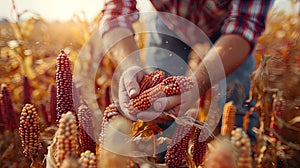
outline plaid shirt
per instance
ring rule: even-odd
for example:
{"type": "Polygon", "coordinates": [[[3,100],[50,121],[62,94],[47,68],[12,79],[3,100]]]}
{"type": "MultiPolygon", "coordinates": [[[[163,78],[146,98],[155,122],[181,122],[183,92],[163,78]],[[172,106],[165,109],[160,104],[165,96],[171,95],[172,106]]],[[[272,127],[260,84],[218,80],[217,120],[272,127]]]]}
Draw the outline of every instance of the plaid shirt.
{"type": "MultiPolygon", "coordinates": [[[[168,1],[164,0],[150,0],[157,11],[171,13],[182,17],[193,23],[203,31],[208,37],[212,37],[216,32],[220,32],[223,34],[237,34],[243,36],[253,48],[259,35],[264,31],[267,14],[272,4],[272,0],[197,0],[168,1]]],[[[135,0],[107,0],[103,12],[103,17],[100,26],[101,33],[104,33],[116,27],[123,27],[131,29],[133,32],[132,23],[138,20],[139,16],[135,0]]],[[[169,18],[163,20],[168,27],[176,33],[183,39],[187,41],[196,41],[189,39],[193,36],[185,36],[189,31],[188,26],[181,24],[176,25],[176,21],[169,18]]]]}

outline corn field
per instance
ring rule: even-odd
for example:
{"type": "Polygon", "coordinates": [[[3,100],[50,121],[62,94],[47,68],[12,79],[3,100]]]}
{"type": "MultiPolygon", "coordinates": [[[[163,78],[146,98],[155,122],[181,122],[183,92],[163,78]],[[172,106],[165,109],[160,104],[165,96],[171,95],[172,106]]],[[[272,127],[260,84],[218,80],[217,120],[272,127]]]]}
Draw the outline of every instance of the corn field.
{"type": "MultiPolygon", "coordinates": [[[[289,14],[271,11],[268,19],[266,32],[258,39],[258,44],[255,50],[255,58],[257,62],[256,70],[251,74],[251,82],[250,101],[256,102],[247,113],[243,119],[243,128],[234,128],[236,109],[231,101],[226,103],[223,110],[222,127],[213,131],[213,135],[207,138],[202,138],[209,134],[201,125],[206,119],[211,98],[209,92],[202,98],[198,112],[197,125],[178,125],[172,138],[158,137],[164,131],[159,127],[160,123],[172,120],[181,120],[165,113],[155,120],[147,122],[138,120],[134,122],[127,119],[120,115],[118,104],[112,100],[115,94],[110,89],[114,79],[113,75],[117,65],[108,57],[104,57],[99,63],[91,62],[91,57],[101,54],[108,55],[97,50],[102,43],[92,35],[96,34],[101,13],[90,22],[76,15],[69,22],[48,22],[38,15],[26,20],[22,19],[24,12],[15,11],[17,21],[4,21],[0,22],[0,152],[0,167],[66,168],[71,167],[93,168],[112,167],[136,168],[156,167],[221,168],[300,167],[300,14],[289,14]],[[255,110],[259,116],[259,124],[253,130],[256,134],[256,142],[251,142],[247,134],[249,117],[255,110]],[[104,147],[109,145],[122,150],[141,151],[145,152],[145,157],[135,157],[115,153],[104,147]],[[80,76],[80,79],[73,79],[73,75],[88,68],[90,66],[96,66],[95,79],[91,80],[85,76],[80,76]],[[168,144],[164,163],[157,163],[157,148],[163,143],[168,144]],[[115,129],[130,138],[127,144],[118,144],[115,135],[115,129]],[[82,95],[85,91],[81,85],[92,86],[95,97],[82,95]],[[74,68],[80,55],[84,55],[85,59],[81,60],[79,69],[74,68]],[[91,97],[96,100],[93,104],[87,103],[91,97]],[[74,82],[85,81],[82,85],[74,82]],[[101,111],[94,110],[97,106],[101,111]]],[[[130,100],[128,107],[131,114],[136,114],[149,108],[153,102],[164,95],[177,95],[189,90],[194,84],[192,80],[186,77],[177,76],[165,78],[164,71],[154,71],[144,76],[140,83],[141,91],[140,95],[130,100]]],[[[139,47],[143,49],[147,38],[145,34],[139,34],[136,38],[139,47]]],[[[143,29],[143,23],[135,23],[134,29],[143,29]]],[[[198,60],[190,60],[193,65],[198,60]]]]}

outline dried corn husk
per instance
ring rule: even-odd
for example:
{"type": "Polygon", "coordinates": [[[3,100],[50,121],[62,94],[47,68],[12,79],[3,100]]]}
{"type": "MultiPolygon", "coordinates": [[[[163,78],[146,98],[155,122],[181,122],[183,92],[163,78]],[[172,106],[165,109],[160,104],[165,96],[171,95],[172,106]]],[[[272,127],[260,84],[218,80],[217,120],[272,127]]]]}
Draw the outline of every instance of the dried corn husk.
{"type": "MultiPolygon", "coordinates": [[[[257,143],[261,148],[256,151],[259,157],[257,160],[265,161],[269,159],[271,164],[276,164],[273,160],[284,160],[288,167],[293,167],[293,165],[300,163],[294,159],[289,159],[286,155],[289,153],[293,153],[292,158],[298,157],[300,154],[296,146],[300,143],[300,136],[299,132],[300,128],[300,124],[290,124],[289,121],[300,115],[300,92],[299,88],[300,80],[300,20],[300,14],[288,14],[273,11],[269,15],[266,32],[258,39],[258,44],[256,48],[256,53],[255,55],[260,65],[252,75],[252,81],[251,98],[257,102],[256,108],[259,113],[261,122],[260,121],[259,137],[257,143]],[[284,99],[286,103],[283,107],[285,110],[282,118],[276,117],[276,121],[282,132],[282,134],[275,138],[280,139],[280,142],[288,146],[278,149],[278,145],[273,143],[268,136],[270,130],[269,126],[274,108],[272,105],[278,98],[284,99]],[[274,148],[275,152],[271,151],[267,151],[274,148]],[[265,59],[267,54],[269,59],[265,59]]],[[[261,165],[266,166],[266,165],[263,161],[261,165]]]]}
{"type": "Polygon", "coordinates": [[[46,168],[57,168],[57,164],[55,160],[54,155],[55,152],[54,152],[56,148],[57,139],[55,138],[54,138],[52,143],[51,145],[47,147],[48,151],[48,152],[45,158],[46,158],[46,168]]]}
{"type": "Polygon", "coordinates": [[[109,122],[104,125],[103,132],[101,133],[103,137],[103,139],[100,145],[100,153],[97,158],[98,162],[97,167],[101,168],[112,167],[117,167],[121,168],[123,167],[127,167],[131,160],[129,156],[127,155],[126,157],[126,153],[130,154],[135,148],[133,143],[132,141],[131,143],[129,139],[122,139],[120,136],[121,134],[126,136],[124,137],[129,137],[131,134],[132,129],[133,125],[132,122],[120,115],[117,115],[110,119],[109,122]],[[129,143],[124,143],[127,142],[129,143]]]}

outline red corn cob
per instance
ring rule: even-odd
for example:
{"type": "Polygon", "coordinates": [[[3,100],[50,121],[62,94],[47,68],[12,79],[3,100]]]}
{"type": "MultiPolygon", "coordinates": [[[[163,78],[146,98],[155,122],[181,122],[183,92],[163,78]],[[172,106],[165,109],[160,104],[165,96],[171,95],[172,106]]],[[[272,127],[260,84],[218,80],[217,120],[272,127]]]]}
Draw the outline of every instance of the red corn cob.
{"type": "Polygon", "coordinates": [[[36,158],[38,155],[38,151],[41,150],[40,135],[40,123],[38,114],[35,107],[34,106],[30,104],[26,104],[23,108],[21,113],[19,130],[19,134],[22,144],[23,149],[25,150],[23,152],[26,158],[36,158]]]}
{"type": "Polygon", "coordinates": [[[119,113],[116,105],[114,104],[109,104],[111,105],[107,106],[105,110],[104,109],[103,117],[101,125],[101,130],[99,138],[100,145],[103,144],[104,140],[105,132],[106,125],[108,124],[109,120],[115,116],[117,116],[119,113]]]}
{"type": "Polygon", "coordinates": [[[24,105],[30,103],[31,103],[31,90],[29,82],[27,77],[25,75],[23,78],[23,103],[24,105]]]}
{"type": "Polygon", "coordinates": [[[77,119],[77,116],[75,110],[72,95],[72,76],[71,63],[66,53],[62,50],[60,54],[58,55],[56,63],[56,75],[57,95],[57,107],[56,105],[57,111],[57,121],[59,121],[61,117],[62,114],[71,111],[77,119]]]}
{"type": "Polygon", "coordinates": [[[3,115],[3,119],[4,125],[5,130],[13,130],[17,128],[18,127],[17,120],[17,113],[14,111],[12,102],[10,92],[6,85],[4,84],[2,84],[1,87],[1,97],[2,105],[1,110],[3,115]]]}
{"type": "Polygon", "coordinates": [[[159,98],[164,96],[165,95],[161,87],[160,89],[160,85],[157,85],[157,86],[150,88],[141,93],[140,95],[136,97],[131,99],[128,107],[129,113],[134,114],[138,113],[138,112],[146,110],[151,107],[152,103],[159,98]]]}
{"type": "Polygon", "coordinates": [[[192,149],[193,159],[195,163],[198,167],[200,165],[204,162],[204,158],[206,153],[207,144],[206,140],[207,136],[206,137],[205,131],[201,131],[202,130],[198,128],[196,128],[194,134],[193,148],[192,149]],[[201,132],[202,132],[201,137],[200,134],[201,132]]]}
{"type": "Polygon", "coordinates": [[[83,152],[88,150],[94,153],[95,153],[96,144],[94,138],[93,118],[92,112],[90,110],[87,106],[83,105],[81,105],[78,109],[79,130],[81,145],[81,151],[83,152]]]}
{"type": "Polygon", "coordinates": [[[150,88],[149,85],[151,81],[151,79],[149,75],[145,75],[142,80],[141,80],[139,84],[140,88],[140,92],[142,92],[147,89],[150,88]]]}
{"type": "Polygon", "coordinates": [[[191,137],[193,129],[193,127],[188,125],[184,126],[183,125],[179,125],[176,129],[174,134],[173,135],[172,140],[170,145],[168,146],[166,155],[165,156],[165,161],[169,168],[178,168],[186,154],[188,146],[189,141],[191,137]]]}
{"type": "Polygon", "coordinates": [[[158,71],[154,71],[147,75],[145,75],[139,84],[140,86],[140,92],[142,92],[157,85],[158,84],[163,81],[165,75],[166,74],[162,71],[156,70],[158,71]]]}
{"type": "Polygon", "coordinates": [[[172,76],[167,78],[162,81],[162,87],[163,91],[166,95],[167,96],[177,95],[190,90],[194,85],[194,84],[193,80],[187,77],[181,76],[172,76]]]}
{"type": "Polygon", "coordinates": [[[49,95],[50,105],[49,109],[50,108],[49,112],[50,116],[50,120],[51,124],[52,124],[56,123],[57,117],[57,107],[56,109],[57,103],[57,91],[55,86],[54,85],[50,85],[49,88],[49,95]]]}
{"type": "MultiPolygon", "coordinates": [[[[281,135],[281,130],[277,123],[277,121],[275,117],[282,118],[284,114],[285,109],[284,104],[285,106],[285,101],[282,99],[278,100],[276,100],[275,103],[274,111],[271,119],[270,128],[274,130],[278,135],[281,135]]],[[[277,141],[277,137],[273,134],[275,133],[270,132],[270,136],[276,139],[277,141]]]]}
{"type": "Polygon", "coordinates": [[[150,83],[148,87],[149,88],[153,87],[160,83],[164,80],[165,74],[165,72],[163,71],[156,70],[158,71],[154,71],[149,74],[149,76],[151,79],[150,83]]]}
{"type": "Polygon", "coordinates": [[[189,90],[193,87],[194,83],[193,82],[190,78],[182,76],[172,76],[165,79],[160,83],[144,91],[139,95],[136,97],[131,99],[129,104],[128,107],[129,113],[134,114],[135,114],[141,111],[146,110],[151,107],[152,103],[158,99],[164,96],[167,96],[178,95],[189,90]]]}
{"type": "Polygon", "coordinates": [[[2,97],[0,93],[0,132],[3,132],[5,130],[4,125],[5,127],[5,122],[4,118],[5,116],[2,109],[3,109],[2,105],[2,101],[1,98],[2,100],[1,96],[2,97]]]}
{"type": "Polygon", "coordinates": [[[72,89],[73,97],[72,95],[75,109],[78,109],[81,104],[80,98],[80,94],[79,90],[72,81],[72,89]]]}
{"type": "Polygon", "coordinates": [[[113,117],[119,114],[117,106],[115,104],[111,104],[107,107],[106,108],[103,115],[103,120],[108,121],[113,117]]]}

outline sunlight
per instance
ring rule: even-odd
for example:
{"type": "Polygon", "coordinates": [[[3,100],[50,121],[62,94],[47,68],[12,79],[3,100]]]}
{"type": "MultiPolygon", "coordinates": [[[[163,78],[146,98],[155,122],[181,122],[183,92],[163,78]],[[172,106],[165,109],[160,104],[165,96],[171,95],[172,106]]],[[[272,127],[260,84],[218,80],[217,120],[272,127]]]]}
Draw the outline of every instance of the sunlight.
{"type": "MultiPolygon", "coordinates": [[[[40,14],[44,19],[51,21],[57,20],[62,21],[70,20],[74,14],[82,15],[82,12],[84,12],[88,20],[92,19],[100,12],[104,5],[102,0],[97,0],[87,2],[83,0],[46,0],[42,1],[38,0],[15,0],[16,7],[19,12],[25,10],[36,13],[40,14]]],[[[1,0],[0,5],[0,18],[5,18],[11,20],[15,18],[12,14],[12,0],[1,0]]]]}
{"type": "MultiPolygon", "coordinates": [[[[14,0],[18,11],[28,10],[32,12],[40,14],[43,18],[49,21],[59,20],[60,21],[66,21],[71,19],[74,14],[82,16],[82,12],[84,12],[86,19],[91,20],[103,9],[104,4],[104,0],[94,0],[90,1],[78,0],[42,0],[44,1],[38,0],[14,0]]],[[[5,18],[9,20],[14,20],[14,16],[12,14],[12,0],[0,0],[0,19],[5,18]]],[[[138,4],[136,7],[142,11],[152,11],[153,9],[151,3],[147,0],[137,0],[138,4]]],[[[289,11],[290,7],[290,1],[282,0],[275,0],[274,6],[280,10],[289,11]]],[[[27,15],[27,18],[31,16],[32,15],[27,15]]]]}

